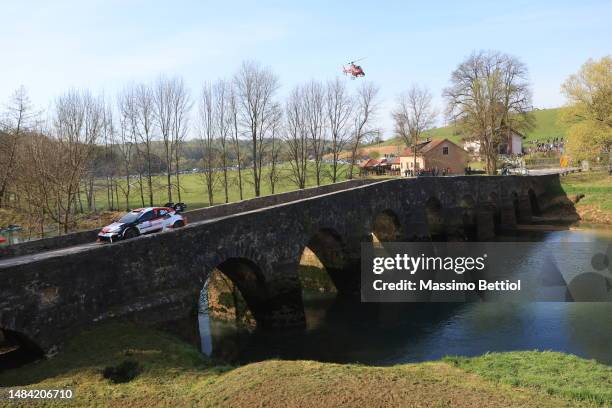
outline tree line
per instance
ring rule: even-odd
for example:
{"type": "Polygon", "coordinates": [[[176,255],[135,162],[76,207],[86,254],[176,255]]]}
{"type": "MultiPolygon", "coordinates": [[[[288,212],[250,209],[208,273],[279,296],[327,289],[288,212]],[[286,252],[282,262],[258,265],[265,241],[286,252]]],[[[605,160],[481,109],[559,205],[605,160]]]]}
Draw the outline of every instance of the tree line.
{"type": "MultiPolygon", "coordinates": [[[[379,109],[379,88],[371,82],[361,82],[352,90],[339,78],[323,82],[313,80],[294,86],[283,99],[279,96],[280,80],[270,68],[253,61],[245,61],[231,77],[205,82],[193,93],[180,77],[159,77],[153,82],[127,85],[113,97],[94,95],[86,90],[71,90],[56,98],[47,112],[38,111],[30,101],[24,86],[16,90],[0,114],[0,208],[19,214],[42,235],[50,225],[63,232],[73,230],[79,215],[102,209],[95,197],[105,193],[104,205],[110,210],[128,210],[135,197],[142,206],[182,200],[181,176],[188,170],[197,169],[202,181],[202,192],[211,206],[220,187],[225,202],[229,201],[230,189],[236,188],[240,199],[244,199],[246,188],[259,196],[265,183],[273,194],[282,177],[299,188],[306,187],[309,176],[319,186],[324,176],[333,182],[354,177],[360,147],[381,135],[376,123],[379,109]]],[[[452,71],[449,86],[442,91],[445,104],[444,116],[466,139],[479,141],[488,174],[497,174],[498,146],[505,141],[511,130],[526,130],[533,126],[531,111],[531,92],[526,65],[515,57],[495,51],[479,51],[471,54],[452,71]]],[[[575,139],[573,150],[586,154],[610,148],[610,57],[590,62],[564,83],[562,89],[572,106],[567,115],[574,125],[569,135],[575,139]]],[[[391,114],[395,132],[415,154],[424,132],[434,126],[439,113],[433,108],[431,91],[419,85],[414,85],[398,95],[391,114]]]]}
{"type": "Polygon", "coordinates": [[[311,172],[317,185],[321,185],[323,172],[328,172],[332,182],[353,177],[358,148],[373,132],[373,121],[377,105],[378,88],[370,83],[362,82],[355,92],[349,92],[345,82],[337,78],[327,82],[312,81],[296,86],[283,102],[279,97],[279,78],[271,69],[256,62],[246,61],[231,78],[203,83],[198,92],[192,94],[180,77],[160,77],[151,83],[128,84],[112,98],[82,90],[71,90],[56,98],[47,112],[35,110],[24,87],[17,89],[6,104],[0,124],[0,158],[3,170],[0,181],[0,207],[19,212],[42,236],[51,225],[63,233],[74,229],[79,215],[102,209],[96,198],[101,188],[106,195],[105,210],[128,210],[135,196],[142,206],[182,200],[181,176],[189,169],[197,168],[202,179],[203,191],[212,206],[217,187],[221,186],[225,202],[229,202],[229,170],[237,173],[237,189],[242,200],[246,188],[252,188],[255,196],[261,196],[262,183],[268,182],[273,193],[280,177],[279,164],[288,163],[290,180],[298,188],[304,188],[311,172]],[[341,174],[341,154],[346,148],[352,151],[348,174],[341,174]]]}

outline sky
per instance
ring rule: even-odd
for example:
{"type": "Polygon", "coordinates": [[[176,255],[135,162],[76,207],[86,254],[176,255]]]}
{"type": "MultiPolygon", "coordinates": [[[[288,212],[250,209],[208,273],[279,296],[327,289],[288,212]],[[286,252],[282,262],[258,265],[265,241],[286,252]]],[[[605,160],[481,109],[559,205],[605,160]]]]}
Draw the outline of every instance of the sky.
{"type": "MultiPolygon", "coordinates": [[[[442,91],[449,83],[451,73],[463,59],[475,50],[496,50],[516,56],[528,66],[534,108],[560,107],[564,102],[559,85],[589,58],[597,59],[612,53],[612,1],[391,1],[255,1],[45,0],[2,1],[0,7],[0,103],[5,103],[16,88],[24,84],[33,103],[41,109],[49,109],[54,99],[67,90],[87,88],[93,92],[113,96],[129,83],[154,81],[159,75],[183,76],[195,99],[203,82],[231,77],[243,60],[256,60],[272,69],[280,78],[279,98],[288,93],[293,86],[311,79],[326,80],[341,76],[352,90],[364,79],[352,80],[341,75],[341,64],[360,58],[368,80],[380,86],[378,121],[388,137],[392,129],[390,111],[398,94],[413,83],[430,88],[438,111],[443,109],[442,91]]],[[[445,124],[441,114],[437,124],[445,124]]]]}

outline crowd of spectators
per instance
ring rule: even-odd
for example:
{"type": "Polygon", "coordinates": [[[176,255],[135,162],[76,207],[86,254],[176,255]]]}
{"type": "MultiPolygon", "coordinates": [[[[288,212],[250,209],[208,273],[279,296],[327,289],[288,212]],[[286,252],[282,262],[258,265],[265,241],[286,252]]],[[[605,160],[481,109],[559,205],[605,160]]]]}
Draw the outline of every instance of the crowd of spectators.
{"type": "Polygon", "coordinates": [[[532,146],[527,149],[527,153],[541,152],[546,153],[563,153],[564,145],[563,139],[559,137],[555,137],[555,138],[543,140],[533,140],[532,146]]]}
{"type": "MultiPolygon", "coordinates": [[[[417,169],[416,172],[416,176],[420,177],[423,176],[445,176],[450,173],[450,168],[440,168],[437,167],[433,168],[417,169]]],[[[414,174],[413,170],[405,170],[403,174],[407,177],[415,175],[414,174]]]]}

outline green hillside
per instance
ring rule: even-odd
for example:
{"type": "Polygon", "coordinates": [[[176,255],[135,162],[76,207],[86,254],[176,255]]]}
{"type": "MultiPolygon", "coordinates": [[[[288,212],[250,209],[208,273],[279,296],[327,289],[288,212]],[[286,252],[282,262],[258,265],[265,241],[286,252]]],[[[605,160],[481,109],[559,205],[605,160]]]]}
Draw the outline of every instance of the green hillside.
{"type": "Polygon", "coordinates": [[[562,108],[557,108],[555,109],[546,109],[534,111],[534,115],[536,119],[536,126],[533,130],[526,132],[527,140],[554,138],[555,137],[560,137],[565,138],[567,133],[567,126],[561,123],[560,117],[562,112],[562,108]]]}
{"type": "MultiPolygon", "coordinates": [[[[532,130],[525,132],[527,142],[534,140],[542,140],[551,139],[555,137],[560,137],[565,138],[567,129],[560,121],[560,114],[563,108],[556,108],[554,109],[542,109],[534,110],[533,113],[535,120],[535,126],[532,130]]],[[[454,126],[450,125],[445,127],[435,128],[425,132],[425,137],[430,137],[436,139],[443,138],[447,138],[456,143],[460,142],[461,136],[455,134],[456,130],[454,126]]],[[[388,145],[395,145],[401,142],[399,138],[392,138],[380,144],[381,146],[388,145]]]]}

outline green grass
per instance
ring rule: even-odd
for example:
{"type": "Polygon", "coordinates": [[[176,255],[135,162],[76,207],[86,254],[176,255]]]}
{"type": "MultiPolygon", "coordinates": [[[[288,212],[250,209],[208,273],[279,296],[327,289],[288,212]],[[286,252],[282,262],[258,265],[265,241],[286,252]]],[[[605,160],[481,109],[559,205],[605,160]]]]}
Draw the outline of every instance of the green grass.
{"type": "Polygon", "coordinates": [[[578,222],[582,224],[593,224],[612,225],[612,178],[604,171],[576,172],[565,176],[560,176],[560,184],[552,183],[547,188],[547,194],[551,199],[545,215],[554,217],[571,222],[578,222]]]}
{"type": "MultiPolygon", "coordinates": [[[[204,357],[193,347],[176,339],[174,336],[150,329],[126,324],[112,323],[84,332],[72,339],[58,356],[17,369],[0,372],[0,385],[14,387],[31,383],[32,388],[71,388],[75,393],[80,406],[104,405],[104,401],[114,401],[112,406],[120,406],[123,398],[146,401],[158,406],[167,405],[160,401],[156,402],[155,396],[162,394],[167,402],[176,397],[178,401],[190,390],[183,390],[178,386],[189,384],[193,386],[229,369],[222,365],[215,365],[204,357]],[[129,384],[115,385],[102,377],[102,371],[105,367],[119,364],[127,359],[137,361],[143,368],[142,374],[129,384]]],[[[66,406],[60,400],[47,402],[45,406],[66,406]]],[[[0,398],[0,407],[4,403],[0,398]]]]}
{"type": "MultiPolygon", "coordinates": [[[[539,140],[552,139],[556,137],[560,137],[565,138],[567,131],[567,127],[563,125],[559,119],[563,108],[557,108],[553,109],[544,109],[532,111],[535,119],[535,128],[524,133],[526,138],[523,143],[528,143],[534,140],[539,140]]],[[[454,134],[455,130],[454,126],[450,125],[445,127],[435,128],[424,132],[424,137],[430,137],[434,139],[448,138],[450,140],[461,145],[461,136],[454,134]]],[[[390,138],[379,145],[382,146],[396,145],[403,142],[397,138],[390,138]]]]}
{"type": "Polygon", "coordinates": [[[542,352],[533,351],[525,352],[491,353],[476,358],[448,357],[443,360],[462,369],[479,375],[489,380],[514,386],[532,388],[550,395],[559,395],[573,400],[590,402],[594,404],[612,406],[612,367],[607,366],[583,359],[576,356],[555,352],[542,352]]]}
{"type": "MultiPolygon", "coordinates": [[[[187,203],[189,210],[209,206],[204,174],[200,173],[180,175],[181,191],[181,201],[187,203]]],[[[275,187],[275,193],[279,193],[297,190],[296,184],[291,179],[291,167],[287,164],[279,165],[279,177],[275,187]]],[[[154,190],[154,205],[162,205],[167,202],[166,176],[155,176],[153,180],[154,190]]],[[[229,170],[228,175],[228,190],[229,202],[235,202],[240,200],[237,170],[229,170]]],[[[243,192],[243,199],[255,198],[252,169],[242,170],[243,192]]],[[[96,186],[96,208],[103,209],[108,208],[106,190],[104,181],[100,180],[96,186]]],[[[131,178],[130,209],[142,206],[139,187],[136,178],[131,178]]],[[[225,202],[225,197],[221,172],[218,173],[214,189],[214,204],[220,204],[225,202]]],[[[264,168],[262,176],[261,195],[268,195],[272,193],[268,175],[268,169],[264,168]]],[[[321,185],[331,184],[331,165],[324,165],[322,174],[321,185]]],[[[313,164],[309,163],[307,175],[307,187],[316,186],[316,181],[313,164]]],[[[346,180],[347,165],[341,165],[340,170],[340,181],[346,180]]],[[[125,209],[125,198],[120,188],[119,195],[120,209],[125,209]]],[[[145,205],[149,205],[145,179],[145,205]]],[[[173,188],[173,200],[177,200],[176,188],[173,188]]],[[[120,185],[125,187],[125,180],[120,180],[120,185]]],[[[354,174],[358,173],[358,169],[354,167],[354,174]]],[[[172,182],[176,181],[173,176],[172,182]]]]}
{"type": "Polygon", "coordinates": [[[561,122],[560,118],[563,108],[557,108],[555,109],[545,109],[534,111],[535,123],[535,128],[525,133],[528,141],[536,139],[540,140],[549,139],[556,137],[566,138],[568,127],[561,122]]]}
{"type": "Polygon", "coordinates": [[[578,194],[583,194],[586,196],[577,203],[577,207],[589,205],[594,206],[603,211],[612,212],[612,177],[608,176],[607,172],[600,171],[594,172],[583,172],[571,174],[561,178],[561,185],[563,190],[568,196],[578,194]]]}
{"type": "MultiPolygon", "coordinates": [[[[391,367],[373,367],[354,364],[333,364],[310,361],[288,361],[270,360],[236,367],[213,361],[199,353],[195,348],[173,336],[153,329],[126,323],[106,323],[95,327],[72,338],[55,357],[0,373],[0,386],[39,389],[71,388],[77,398],[70,403],[58,400],[37,401],[36,406],[174,407],[209,406],[389,406],[454,406],[459,407],[492,406],[551,407],[566,406],[590,406],[610,403],[611,369],[594,362],[558,353],[521,352],[517,353],[497,353],[474,358],[448,358],[444,361],[399,365],[391,367]],[[126,360],[136,361],[142,370],[131,382],[115,384],[101,376],[105,367],[116,366],[126,360]]],[[[29,400],[20,404],[8,403],[0,398],[0,406],[32,406],[29,400]]],[[[7,391],[0,388],[0,396],[7,391]]]]}

